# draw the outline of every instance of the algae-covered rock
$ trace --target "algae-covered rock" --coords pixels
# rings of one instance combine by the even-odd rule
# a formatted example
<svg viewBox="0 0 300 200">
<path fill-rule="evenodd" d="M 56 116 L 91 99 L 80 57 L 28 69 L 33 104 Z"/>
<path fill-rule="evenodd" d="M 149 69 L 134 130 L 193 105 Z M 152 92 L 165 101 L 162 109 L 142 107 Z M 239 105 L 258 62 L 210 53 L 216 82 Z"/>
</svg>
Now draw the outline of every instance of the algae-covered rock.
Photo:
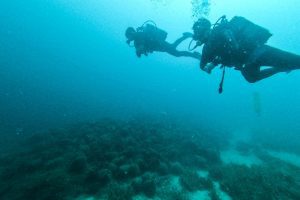
<svg viewBox="0 0 300 200">
<path fill-rule="evenodd" d="M 73 160 L 71 162 L 69 168 L 69 172 L 75 174 L 81 174 L 85 172 L 87 168 L 87 161 L 85 156 L 79 156 L 77 157 Z"/>
<path fill-rule="evenodd" d="M 182 166 L 179 162 L 173 162 L 175 163 L 171 163 L 170 166 L 170 173 L 174 174 L 175 175 L 179 175 L 183 173 L 184 171 L 183 167 Z"/>
<path fill-rule="evenodd" d="M 276 170 L 275 166 L 272 168 L 265 166 L 254 166 L 250 168 L 246 166 L 240 165 L 232 165 L 223 166 L 218 173 L 221 173 L 220 180 L 221 188 L 231 196 L 235 200 L 240 200 L 257 199 L 261 200 L 270 199 L 296 199 L 300 198 L 298 190 L 295 190 L 295 188 L 299 188 L 295 179 L 291 176 Z"/>
<path fill-rule="evenodd" d="M 68 200 L 82 195 L 106 197 L 103 199 L 131 199 L 134 194 L 145 196 L 150 199 L 156 197 L 169 200 L 179 200 L 187 198 L 186 193 L 202 190 L 209 190 L 211 199 L 217 199 L 211 180 L 218 181 L 222 190 L 226 192 L 235 200 L 256 199 L 300 199 L 299 169 L 293 169 L 289 166 L 285 166 L 281 163 L 272 164 L 275 159 L 267 161 L 268 157 L 262 160 L 272 166 L 255 166 L 251 168 L 245 166 L 227 165 L 221 163 L 219 150 L 226 147 L 227 137 L 222 139 L 222 134 L 217 135 L 207 131 L 197 130 L 193 127 L 182 127 L 177 124 L 153 121 L 146 119 L 135 120 L 130 121 L 102 120 L 96 123 L 82 123 L 67 128 L 24 138 L 20 144 L 11 152 L 0 154 L 0 199 L 16 200 L 21 199 L 40 200 L 57 199 Z M 170 178 L 170 174 L 176 175 L 177 190 L 171 191 L 169 187 L 161 183 Z M 197 173 L 203 169 L 210 171 L 208 177 L 204 178 Z M 256 153 L 252 151 L 250 147 L 245 150 L 242 145 L 240 151 Z M 161 190 L 162 186 L 169 193 L 163 196 Z"/>
<path fill-rule="evenodd" d="M 96 169 L 89 171 L 86 176 L 86 182 L 90 184 L 97 184 L 101 186 L 103 186 L 107 184 L 110 180 L 111 172 L 109 170 L 105 169 L 99 171 Z"/>
<path fill-rule="evenodd" d="M 131 200 L 133 196 L 133 190 L 131 186 L 129 185 L 111 184 L 110 184 L 107 189 L 107 200 Z"/>
<path fill-rule="evenodd" d="M 213 184 L 212 181 L 207 178 L 201 177 L 200 177 L 196 171 L 189 170 L 185 170 L 183 174 L 180 177 L 180 182 L 183 188 L 187 190 L 188 191 L 193 192 L 197 190 L 205 190 L 213 188 Z"/>
<path fill-rule="evenodd" d="M 136 194 L 142 193 L 146 195 L 146 196 L 150 198 L 154 196 L 156 192 L 155 176 L 151 174 L 146 174 L 141 177 L 137 179 L 136 179 L 132 182 L 132 186 Z"/>
<path fill-rule="evenodd" d="M 114 169 L 112 172 L 113 172 L 113 177 L 117 180 L 121 180 L 135 177 L 139 175 L 140 174 L 140 170 L 138 165 L 134 164 L 127 164 L 123 165 Z"/>
</svg>

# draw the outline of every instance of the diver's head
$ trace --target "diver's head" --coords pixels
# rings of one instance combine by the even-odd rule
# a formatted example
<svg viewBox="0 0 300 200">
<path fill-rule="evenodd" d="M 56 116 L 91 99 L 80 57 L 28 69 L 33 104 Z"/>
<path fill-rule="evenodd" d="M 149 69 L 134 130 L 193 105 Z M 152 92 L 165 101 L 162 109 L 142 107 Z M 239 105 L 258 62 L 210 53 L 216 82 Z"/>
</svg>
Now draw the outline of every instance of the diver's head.
<svg viewBox="0 0 300 200">
<path fill-rule="evenodd" d="M 205 18 L 200 18 L 194 23 L 193 28 L 194 34 L 193 39 L 199 42 L 201 45 L 207 41 L 211 28 L 211 24 L 210 21 Z"/>
<path fill-rule="evenodd" d="M 134 40 L 136 32 L 134 28 L 132 27 L 128 27 L 126 30 L 125 35 L 127 39 L 127 40 L 128 45 L 130 42 Z"/>
</svg>

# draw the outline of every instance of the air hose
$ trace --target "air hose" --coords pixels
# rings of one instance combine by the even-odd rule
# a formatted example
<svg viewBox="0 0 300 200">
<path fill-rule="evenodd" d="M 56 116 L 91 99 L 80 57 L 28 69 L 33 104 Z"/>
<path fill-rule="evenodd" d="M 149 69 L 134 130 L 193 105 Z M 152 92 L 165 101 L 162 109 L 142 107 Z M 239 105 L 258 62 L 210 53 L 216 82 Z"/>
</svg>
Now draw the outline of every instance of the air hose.
<svg viewBox="0 0 300 200">
<path fill-rule="evenodd" d="M 225 75 L 225 68 L 226 68 L 223 64 L 222 66 L 223 70 L 222 74 L 222 78 L 220 83 L 219 86 L 219 94 L 222 94 L 223 90 L 223 87 Z"/>
</svg>

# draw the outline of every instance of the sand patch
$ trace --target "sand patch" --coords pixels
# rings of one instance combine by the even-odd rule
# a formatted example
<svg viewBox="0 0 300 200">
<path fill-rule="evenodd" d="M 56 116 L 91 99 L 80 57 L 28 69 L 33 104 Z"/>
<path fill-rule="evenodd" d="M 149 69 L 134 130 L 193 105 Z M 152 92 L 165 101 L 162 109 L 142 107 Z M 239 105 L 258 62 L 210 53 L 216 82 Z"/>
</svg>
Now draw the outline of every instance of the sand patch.
<svg viewBox="0 0 300 200">
<path fill-rule="evenodd" d="M 277 158 L 283 161 L 298 167 L 300 167 L 300 156 L 296 154 L 285 152 L 268 151 L 268 154 L 273 157 Z"/>
<path fill-rule="evenodd" d="M 253 154 L 246 155 L 242 154 L 237 151 L 233 150 L 229 150 L 221 152 L 221 160 L 226 164 L 231 164 L 245 165 L 249 167 L 250 167 L 253 165 L 259 165 L 263 162 Z"/>
</svg>

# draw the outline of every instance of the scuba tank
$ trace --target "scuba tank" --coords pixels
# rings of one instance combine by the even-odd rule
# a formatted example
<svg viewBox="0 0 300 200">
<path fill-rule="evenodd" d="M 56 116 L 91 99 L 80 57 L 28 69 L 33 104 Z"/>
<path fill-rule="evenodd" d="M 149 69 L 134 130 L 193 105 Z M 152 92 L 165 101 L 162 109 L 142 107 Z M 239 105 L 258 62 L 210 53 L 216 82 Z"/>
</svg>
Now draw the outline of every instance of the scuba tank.
<svg viewBox="0 0 300 200">
<path fill-rule="evenodd" d="M 142 32 L 146 34 L 151 40 L 156 41 L 165 41 L 167 37 L 168 33 L 165 31 L 157 27 L 156 23 L 154 21 L 150 20 L 149 20 L 145 22 L 138 28 L 137 27 L 137 32 Z"/>
<path fill-rule="evenodd" d="M 272 35 L 268 30 L 260 26 L 255 24 L 243 17 L 236 16 L 229 21 L 228 25 L 230 29 L 234 34 L 236 38 L 236 39 L 243 51 L 248 51 L 252 50 L 261 45 L 265 44 Z"/>
</svg>

